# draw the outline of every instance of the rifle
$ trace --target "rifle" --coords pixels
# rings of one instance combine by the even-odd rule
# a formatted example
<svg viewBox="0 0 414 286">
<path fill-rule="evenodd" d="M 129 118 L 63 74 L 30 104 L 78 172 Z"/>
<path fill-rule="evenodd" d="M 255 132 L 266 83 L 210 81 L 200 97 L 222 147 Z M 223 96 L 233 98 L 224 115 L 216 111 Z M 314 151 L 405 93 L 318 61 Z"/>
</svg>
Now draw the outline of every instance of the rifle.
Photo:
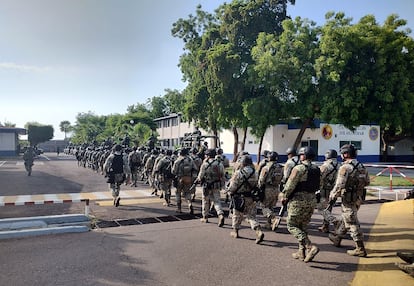
<svg viewBox="0 0 414 286">
<path fill-rule="evenodd" d="M 325 208 L 324 212 L 328 211 L 331 212 L 332 212 L 332 209 L 335 204 L 337 200 L 338 199 L 333 199 L 335 200 L 331 200 L 328 202 L 328 206 Z"/>
<path fill-rule="evenodd" d="M 198 183 L 196 180 L 190 187 L 189 190 L 189 192 L 192 192 L 196 187 Z"/>
<path fill-rule="evenodd" d="M 278 216 L 275 220 L 272 225 L 272 231 L 274 231 L 278 228 L 285 213 L 287 209 L 287 201 L 284 203 L 283 203 L 279 211 Z"/>
</svg>

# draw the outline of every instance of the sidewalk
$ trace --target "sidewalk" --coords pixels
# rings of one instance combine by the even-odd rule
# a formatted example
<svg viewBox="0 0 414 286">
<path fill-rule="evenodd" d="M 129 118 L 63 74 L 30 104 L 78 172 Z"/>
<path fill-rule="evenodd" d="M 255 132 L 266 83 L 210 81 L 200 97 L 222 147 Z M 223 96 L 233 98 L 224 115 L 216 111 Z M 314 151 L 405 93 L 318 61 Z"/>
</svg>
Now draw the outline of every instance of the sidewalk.
<svg viewBox="0 0 414 286">
<path fill-rule="evenodd" d="M 366 244 L 368 254 L 368 258 L 360 258 L 358 269 L 351 284 L 353 286 L 364 286 L 368 285 L 385 286 L 403 286 L 414 285 L 414 278 L 400 270 L 395 264 L 397 262 L 404 263 L 396 254 L 397 251 L 414 251 L 414 199 L 404 200 L 387 203 L 382 204 Z"/>
</svg>

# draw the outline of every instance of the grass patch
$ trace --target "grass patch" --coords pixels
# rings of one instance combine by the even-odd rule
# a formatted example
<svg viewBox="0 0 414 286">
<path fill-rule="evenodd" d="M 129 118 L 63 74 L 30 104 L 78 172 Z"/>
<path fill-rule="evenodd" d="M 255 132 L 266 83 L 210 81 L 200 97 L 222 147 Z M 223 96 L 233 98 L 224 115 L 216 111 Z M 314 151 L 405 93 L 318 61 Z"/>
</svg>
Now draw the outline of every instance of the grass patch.
<svg viewBox="0 0 414 286">
<path fill-rule="evenodd" d="M 374 178 L 373 178 L 371 174 L 371 181 L 370 186 L 389 186 L 390 184 L 390 180 L 389 176 L 378 176 Z M 393 176 L 392 179 L 392 185 L 395 186 L 413 186 L 414 184 L 412 181 L 414 181 L 413 177 L 408 179 L 412 180 L 410 182 L 407 178 Z"/>
</svg>

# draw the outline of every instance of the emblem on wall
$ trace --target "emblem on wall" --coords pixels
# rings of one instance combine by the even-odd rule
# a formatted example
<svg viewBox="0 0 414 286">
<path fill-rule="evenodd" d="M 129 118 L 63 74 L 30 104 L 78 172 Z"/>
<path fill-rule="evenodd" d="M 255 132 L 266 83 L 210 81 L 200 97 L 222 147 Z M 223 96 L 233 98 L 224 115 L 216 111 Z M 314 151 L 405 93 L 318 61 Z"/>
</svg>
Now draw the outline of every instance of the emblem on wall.
<svg viewBox="0 0 414 286">
<path fill-rule="evenodd" d="M 321 133 L 323 138 L 327 140 L 328 140 L 332 137 L 333 133 L 332 127 L 331 126 L 327 124 L 322 127 Z"/>
<path fill-rule="evenodd" d="M 377 140 L 379 133 L 378 128 L 376 127 L 371 127 L 369 130 L 369 138 L 373 141 Z"/>
</svg>

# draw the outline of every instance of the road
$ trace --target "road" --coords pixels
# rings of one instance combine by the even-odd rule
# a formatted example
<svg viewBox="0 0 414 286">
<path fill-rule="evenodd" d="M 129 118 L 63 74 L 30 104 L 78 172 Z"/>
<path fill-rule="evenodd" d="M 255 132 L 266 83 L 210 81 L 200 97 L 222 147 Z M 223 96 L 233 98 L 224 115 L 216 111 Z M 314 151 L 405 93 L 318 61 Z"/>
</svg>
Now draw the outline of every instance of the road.
<svg viewBox="0 0 414 286">
<path fill-rule="evenodd" d="M 343 240 L 342 248 L 333 247 L 326 235 L 316 231 L 322 218 L 315 213 L 310 226 L 310 239 L 322 249 L 313 262 L 307 263 L 292 259 L 291 254 L 297 250 L 297 241 L 289 234 L 283 221 L 278 232 L 265 231 L 265 241 L 259 245 L 254 244 L 255 234 L 244 222 L 240 240 L 230 237 L 230 222 L 227 218 L 224 228 L 217 227 L 217 217 L 212 217 L 207 225 L 195 219 L 114 227 L 98 228 L 86 233 L 52 235 L 0 241 L 0 281 L 7 281 L 8 285 L 195 285 L 331 285 L 349 285 L 357 269 L 359 258 L 347 256 L 345 250 L 354 247 L 350 239 Z M 61 158 L 47 154 L 37 161 L 31 177 L 25 175 L 23 166 L 16 161 L 0 163 L 0 181 L 3 182 L 2 195 L 20 194 L 105 191 L 108 187 L 102 175 L 77 166 L 75 161 L 68 157 Z M 134 204 L 116 207 L 91 204 L 91 213 L 100 220 L 110 220 L 174 215 L 174 208 L 163 207 L 160 202 L 150 200 Z M 83 212 L 83 204 L 59 204 L 55 205 L 0 207 L 0 217 L 9 217 Z M 361 208 L 359 216 L 367 240 L 381 204 L 373 199 Z M 199 200 L 195 212 L 199 214 Z M 340 208 L 333 208 L 337 214 Z M 368 248 L 368 253 L 376 251 Z"/>
</svg>

